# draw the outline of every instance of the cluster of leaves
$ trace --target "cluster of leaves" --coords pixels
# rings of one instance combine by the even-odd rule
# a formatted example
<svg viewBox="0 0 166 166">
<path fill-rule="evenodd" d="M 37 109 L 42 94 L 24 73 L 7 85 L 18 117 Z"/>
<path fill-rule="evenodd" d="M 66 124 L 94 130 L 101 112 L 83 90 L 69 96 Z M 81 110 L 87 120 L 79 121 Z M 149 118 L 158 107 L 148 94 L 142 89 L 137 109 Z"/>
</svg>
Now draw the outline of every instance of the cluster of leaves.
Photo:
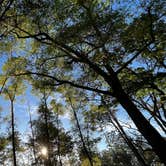
<svg viewBox="0 0 166 166">
<path fill-rule="evenodd" d="M 22 94 L 25 89 L 24 84 L 25 79 L 29 81 L 33 86 L 34 90 L 38 89 L 61 93 L 66 100 L 66 105 L 71 102 L 78 106 L 81 97 L 88 106 L 81 108 L 85 119 L 83 122 L 87 124 L 88 128 L 95 130 L 102 117 L 106 117 L 110 106 L 116 108 L 120 102 L 123 106 L 129 95 L 128 101 L 130 105 L 136 104 L 131 108 L 137 106 L 141 109 L 136 112 L 147 111 L 162 129 L 166 132 L 165 105 L 165 100 L 166 76 L 165 71 L 166 67 L 165 62 L 165 40 L 166 36 L 165 9 L 166 3 L 162 0 L 134 1 L 136 5 L 128 1 L 132 8 L 141 9 L 136 15 L 131 9 L 126 12 L 127 6 L 125 2 L 119 1 L 116 2 L 105 0 L 84 1 L 80 0 L 48 0 L 34 1 L 30 0 L 10 1 L 1 1 L 0 24 L 2 21 L 0 33 L 4 37 L 4 42 L 0 43 L 1 51 L 11 54 L 13 49 L 16 49 L 6 63 L 3 68 L 3 75 L 0 76 L 1 92 L 11 100 L 14 101 L 16 95 Z M 41 143 L 46 133 L 42 133 L 42 129 L 45 124 L 43 110 L 46 106 L 41 105 L 40 110 L 41 117 L 44 121 L 43 123 L 35 122 L 37 135 L 37 140 Z M 65 132 L 61 132 L 50 122 L 50 138 L 53 143 L 57 133 L 64 139 L 70 140 Z M 62 109 L 62 105 L 57 105 L 53 100 L 51 104 L 55 114 L 58 108 Z M 129 108 L 127 111 L 133 119 L 136 113 Z M 89 102 L 90 98 L 101 100 L 96 102 Z M 87 165 L 89 161 L 85 159 L 82 164 Z M 141 122 L 136 118 L 138 128 Z M 143 131 L 141 126 L 138 130 Z M 144 132 L 144 136 L 149 135 Z M 71 100 L 66 99 L 70 96 Z M 96 162 L 100 163 L 95 157 Z M 109 95 L 108 99 L 105 95 Z M 151 127 L 149 122 L 149 129 Z M 155 141 L 148 141 L 154 143 Z M 79 88 L 82 90 L 75 89 Z"/>
</svg>

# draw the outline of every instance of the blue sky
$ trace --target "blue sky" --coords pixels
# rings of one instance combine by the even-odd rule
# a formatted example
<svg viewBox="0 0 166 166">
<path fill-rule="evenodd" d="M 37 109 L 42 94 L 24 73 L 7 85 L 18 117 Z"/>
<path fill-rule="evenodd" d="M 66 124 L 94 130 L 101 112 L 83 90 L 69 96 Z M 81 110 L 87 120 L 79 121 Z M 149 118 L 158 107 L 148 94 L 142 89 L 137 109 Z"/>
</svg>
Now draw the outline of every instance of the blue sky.
<svg viewBox="0 0 166 166">
<path fill-rule="evenodd" d="M 40 101 L 39 98 L 31 94 L 31 88 L 29 85 L 24 96 L 18 96 L 15 102 L 14 107 L 15 116 L 16 128 L 20 133 L 22 137 L 23 140 L 26 141 L 27 135 L 29 132 L 30 134 L 30 127 L 28 123 L 29 119 L 28 108 L 28 104 L 29 104 L 31 111 L 32 115 L 32 119 L 35 119 L 37 116 L 37 110 L 39 102 Z M 2 117 L 6 117 L 6 116 L 10 115 L 10 102 L 6 100 L 1 96 L 0 97 L 0 105 L 2 108 Z M 70 118 L 70 114 L 71 113 L 67 112 L 60 118 L 64 128 L 69 131 L 71 128 Z M 105 139 L 103 139 L 98 146 L 99 149 L 102 150 L 106 148 Z M 0 135 L 5 132 L 6 128 L 6 124 L 1 124 L 0 133 Z M 56 97 L 61 97 L 57 95 Z M 94 136 L 97 136 L 98 134 L 97 135 L 95 134 Z M 60 100 L 59 98 L 58 100 Z"/>
<path fill-rule="evenodd" d="M 15 103 L 15 109 L 16 125 L 18 129 L 21 133 L 26 133 L 29 129 L 28 122 L 29 118 L 27 110 L 28 109 L 27 102 L 29 102 L 31 109 L 32 113 L 33 111 L 33 115 L 34 119 L 36 117 L 36 113 L 35 112 L 39 103 L 39 98 L 31 94 L 31 87 L 32 86 L 28 85 L 24 96 L 17 97 L 17 99 Z M 1 96 L 0 97 L 0 105 L 3 109 L 2 114 L 3 117 L 10 114 L 10 102 L 6 100 Z M 117 117 L 125 122 L 128 121 L 134 126 L 132 122 L 129 119 L 127 115 L 124 110 L 120 107 L 118 107 L 119 110 L 117 115 L 119 116 Z M 70 125 L 68 114 L 65 114 L 65 116 L 61 118 L 64 126 L 68 131 L 70 129 L 71 123 Z M 0 67 L 2 67 L 2 66 L 6 60 L 6 56 L 4 55 L 2 56 L 1 54 L 0 61 Z M 142 65 L 139 63 L 135 64 L 134 62 L 133 67 L 137 67 Z M 75 70 L 73 73 L 74 77 L 76 77 L 78 72 L 78 71 Z M 106 145 L 102 142 L 100 146 L 100 147 L 104 147 Z M 123 5 L 128 5 L 124 3 L 124 0 L 123 3 L 120 4 Z M 133 9 L 131 8 L 129 9 L 134 11 L 137 9 Z M 138 14 L 140 11 L 137 10 L 137 13 L 134 14 Z M 0 133 L 4 131 L 1 128 Z M 136 7 L 134 4 L 132 7 Z M 61 96 L 56 96 L 57 98 Z M 116 6 L 113 7 L 116 9 Z M 0 68 L 0 72 L 1 74 L 1 70 Z M 137 2 L 136 0 L 135 2 Z M 142 67 L 144 67 L 143 65 Z M 1 124 L 0 126 L 2 126 Z"/>
<path fill-rule="evenodd" d="M 16 123 L 16 127 L 20 132 L 22 136 L 26 136 L 24 135 L 31 131 L 30 130 L 28 122 L 29 121 L 28 108 L 28 103 L 29 103 L 31 110 L 33 119 L 37 117 L 37 109 L 39 104 L 40 98 L 36 96 L 31 93 L 31 87 L 28 83 L 27 85 L 27 88 L 24 95 L 20 96 L 17 97 L 15 103 L 15 113 Z M 6 100 L 0 95 L 0 105 L 2 108 L 2 117 L 6 117 L 6 116 L 10 115 L 10 102 Z M 124 122 L 129 122 L 132 127 L 135 127 L 131 120 L 129 118 L 125 110 L 122 109 L 122 107 L 118 107 L 118 112 L 117 117 Z M 61 119 L 63 126 L 66 130 L 70 130 L 71 126 L 69 114 L 67 111 L 66 113 Z M 98 146 L 98 148 L 101 150 L 106 148 L 105 140 L 104 137 Z M 5 124 L 0 124 L 0 133 L 1 135 L 4 131 L 5 133 L 6 126 Z M 0 67 L 2 67 L 3 63 L 6 61 L 6 57 L 2 55 L 0 63 Z M 61 97 L 61 96 L 57 94 L 55 95 L 56 101 L 57 99 L 60 103 Z M 111 126 L 106 126 L 105 130 L 110 131 L 112 130 Z M 133 64 L 133 65 L 138 67 L 141 64 Z M 73 74 L 77 75 L 77 72 Z M 0 68 L 0 72 L 1 74 L 1 70 Z"/>
<path fill-rule="evenodd" d="M 28 108 L 28 104 L 29 104 L 31 111 L 33 120 L 34 119 L 37 117 L 37 110 L 40 100 L 40 98 L 36 96 L 31 93 L 31 86 L 27 84 L 27 88 L 24 95 L 20 96 L 17 97 L 15 103 L 15 112 L 16 124 L 16 128 L 20 131 L 21 135 L 25 137 L 26 139 L 26 134 L 30 132 L 29 124 L 28 123 L 29 119 Z M 6 116 L 10 115 L 10 101 L 5 100 L 1 95 L 0 97 L 0 105 L 2 108 L 2 117 L 6 117 Z M 123 110 L 119 105 L 118 109 L 118 113 L 117 115 L 118 119 L 124 122 L 129 122 L 132 127 L 136 127 L 135 126 L 129 118 L 125 110 Z M 70 120 L 70 116 L 69 112 L 66 112 L 64 116 L 61 117 L 61 119 L 63 126 L 66 130 L 70 130 L 71 126 Z M 102 150 L 106 148 L 105 140 L 104 136 L 102 140 L 99 145 L 98 143 L 98 147 L 101 151 Z M 4 133 L 6 128 L 5 129 L 6 125 L 2 124 L 0 126 L 0 134 Z M 61 102 L 61 95 L 58 94 L 54 95 L 54 96 L 58 102 Z M 105 127 L 105 130 L 110 131 L 112 130 L 112 126 L 111 125 Z M 4 59 L 1 63 L 1 65 L 3 61 L 5 61 Z"/>
</svg>

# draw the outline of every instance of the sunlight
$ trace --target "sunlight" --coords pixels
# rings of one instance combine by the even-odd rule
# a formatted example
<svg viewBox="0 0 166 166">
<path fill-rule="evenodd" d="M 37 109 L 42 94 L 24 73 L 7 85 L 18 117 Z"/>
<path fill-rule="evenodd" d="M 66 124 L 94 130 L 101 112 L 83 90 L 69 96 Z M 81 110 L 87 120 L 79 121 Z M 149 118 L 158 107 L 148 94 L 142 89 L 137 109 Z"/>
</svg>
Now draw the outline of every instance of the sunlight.
<svg viewBox="0 0 166 166">
<path fill-rule="evenodd" d="M 48 152 L 47 148 L 46 147 L 42 147 L 41 149 L 41 153 L 43 156 L 47 156 Z"/>
</svg>

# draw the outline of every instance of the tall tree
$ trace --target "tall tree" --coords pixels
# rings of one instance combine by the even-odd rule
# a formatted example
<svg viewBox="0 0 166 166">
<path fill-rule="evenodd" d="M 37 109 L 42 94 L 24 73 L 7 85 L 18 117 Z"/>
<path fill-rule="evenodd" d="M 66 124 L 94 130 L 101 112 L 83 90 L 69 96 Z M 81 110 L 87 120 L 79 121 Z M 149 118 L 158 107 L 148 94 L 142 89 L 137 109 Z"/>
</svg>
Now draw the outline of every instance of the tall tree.
<svg viewBox="0 0 166 166">
<path fill-rule="evenodd" d="M 11 118 L 11 122 L 12 134 L 11 134 L 13 157 L 13 165 L 15 166 L 17 165 L 16 156 L 16 146 L 15 139 L 16 139 L 15 132 L 16 134 L 15 127 L 15 123 L 14 108 L 14 104 L 17 95 L 21 95 L 24 91 L 25 87 L 23 84 L 22 79 L 14 78 L 9 78 L 10 73 L 11 73 L 18 70 L 18 65 L 20 64 L 20 59 L 15 58 L 11 57 L 12 58 L 9 58 L 5 65 L 3 67 L 3 75 L 1 75 L 1 80 L 3 84 L 2 93 L 6 99 L 10 101 L 10 106 Z M 10 66 L 12 62 L 12 64 L 14 65 Z M 19 67 L 21 68 L 21 66 L 20 65 Z M 22 65 L 23 68 L 24 65 Z M 22 61 L 21 62 L 22 64 Z"/>
<path fill-rule="evenodd" d="M 86 157 L 89 161 L 90 165 L 91 166 L 95 165 L 93 163 L 93 159 L 91 154 L 90 153 L 89 149 L 88 149 L 86 144 L 84 138 L 81 128 L 78 117 L 77 118 L 77 114 L 72 102 L 70 98 L 69 97 L 69 102 L 73 112 L 73 116 L 76 122 L 76 125 L 79 135 L 82 145 L 84 155 L 86 155 Z"/>
<path fill-rule="evenodd" d="M 48 79 L 46 85 L 55 86 L 65 84 L 76 87 L 111 96 L 125 109 L 139 130 L 152 147 L 163 163 L 166 163 L 165 158 L 166 141 L 149 122 L 137 107 L 133 100 L 137 93 L 142 89 L 150 90 L 155 88 L 154 84 L 159 80 L 165 81 L 165 64 L 164 60 L 165 50 L 165 30 L 166 25 L 164 20 L 166 2 L 162 0 L 156 1 L 150 0 L 146 2 L 141 0 L 139 1 L 130 2 L 131 9 L 127 9 L 126 4 L 121 2 L 115 3 L 108 1 L 81 1 L 70 0 L 66 1 L 42 1 L 40 2 L 22 1 L 17 5 L 18 10 L 16 11 L 20 17 L 12 21 L 13 31 L 18 38 L 33 38 L 32 52 L 36 58 L 28 58 L 36 67 L 32 66 L 27 68 L 27 72 L 21 73 L 22 75 L 29 74 L 37 75 Z M 137 15 L 132 11 L 138 9 L 141 8 Z M 43 65 L 47 73 L 40 70 Z M 74 70 L 81 71 L 75 75 Z M 140 67 L 145 69 L 143 72 L 139 70 Z"/>
<path fill-rule="evenodd" d="M 40 104 L 38 110 L 39 115 L 37 119 L 32 121 L 35 141 L 35 149 L 39 152 L 37 156 L 38 164 L 44 164 L 45 166 L 62 165 L 64 165 L 62 161 L 61 156 L 64 156 L 69 153 L 72 152 L 73 143 L 72 142 L 71 137 L 68 132 L 65 132 L 63 128 L 60 126 L 60 122 L 57 118 L 57 108 L 58 108 L 52 100 L 51 105 L 51 107 L 48 106 L 48 94 L 45 92 L 42 99 Z M 43 151 L 43 147 L 46 154 L 39 154 Z M 56 115 L 53 114 L 56 109 Z M 32 142 L 31 140 L 30 138 L 30 142 Z"/>
<path fill-rule="evenodd" d="M 28 108 L 29 120 L 31 132 L 31 143 L 33 151 L 34 161 L 35 159 L 35 163 L 37 166 L 37 161 L 38 163 L 36 155 L 35 142 L 35 137 L 33 127 L 32 117 L 31 110 L 29 103 L 27 104 L 28 106 Z"/>
</svg>

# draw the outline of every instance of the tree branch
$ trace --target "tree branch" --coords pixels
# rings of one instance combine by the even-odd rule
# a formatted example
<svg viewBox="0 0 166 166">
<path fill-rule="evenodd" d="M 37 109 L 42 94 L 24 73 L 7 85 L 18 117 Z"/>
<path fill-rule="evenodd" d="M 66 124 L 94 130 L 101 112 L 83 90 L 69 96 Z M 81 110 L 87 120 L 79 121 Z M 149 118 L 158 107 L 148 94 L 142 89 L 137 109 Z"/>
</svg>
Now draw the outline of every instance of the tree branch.
<svg viewBox="0 0 166 166">
<path fill-rule="evenodd" d="M 12 4 L 14 1 L 15 0 L 10 0 L 6 3 L 8 3 L 6 6 L 6 7 L 2 13 L 0 17 L 0 21 L 4 19 L 3 18 L 6 13 L 10 8 Z M 3 1 L 2 1 L 0 5 L 2 5 Z"/>
<path fill-rule="evenodd" d="M 2 86 L 0 90 L 0 94 L 1 94 L 4 88 L 8 78 L 6 77 L 4 81 L 3 82 Z"/>
<path fill-rule="evenodd" d="M 130 59 L 120 68 L 115 72 L 118 74 L 124 69 L 131 63 L 132 63 L 132 61 L 136 59 L 142 52 L 143 51 L 151 44 L 152 44 L 152 41 L 147 44 L 140 50 Z"/>
<path fill-rule="evenodd" d="M 61 80 L 53 76 L 47 74 L 34 72 L 29 72 L 28 70 L 28 72 L 12 75 L 13 76 L 29 75 L 36 75 L 49 78 L 56 81 L 57 82 L 59 83 L 53 84 L 55 83 L 51 83 L 48 85 L 54 86 L 58 86 L 63 84 L 67 84 L 73 87 L 79 88 L 82 89 L 91 91 L 104 94 L 106 95 L 110 95 L 113 96 L 113 93 L 112 92 L 99 89 L 86 86 L 77 84 L 73 82 L 66 80 Z"/>
<path fill-rule="evenodd" d="M 27 34 L 27 36 L 19 36 L 19 34 L 15 32 L 18 38 L 33 38 L 43 43 L 48 44 L 52 44 L 47 42 L 48 41 L 49 41 L 56 45 L 57 48 L 66 53 L 72 58 L 76 61 L 80 60 L 79 61 L 79 62 L 87 64 L 90 68 L 94 69 L 95 72 L 100 75 L 105 79 L 107 78 L 108 80 L 108 76 L 107 73 L 102 70 L 97 64 L 89 60 L 89 59 L 86 54 L 83 53 L 73 49 L 73 48 L 65 44 L 54 39 L 49 36 L 49 34 L 42 32 L 37 33 L 39 34 L 31 34 L 28 32 L 18 27 L 17 27 L 19 30 Z"/>
</svg>

